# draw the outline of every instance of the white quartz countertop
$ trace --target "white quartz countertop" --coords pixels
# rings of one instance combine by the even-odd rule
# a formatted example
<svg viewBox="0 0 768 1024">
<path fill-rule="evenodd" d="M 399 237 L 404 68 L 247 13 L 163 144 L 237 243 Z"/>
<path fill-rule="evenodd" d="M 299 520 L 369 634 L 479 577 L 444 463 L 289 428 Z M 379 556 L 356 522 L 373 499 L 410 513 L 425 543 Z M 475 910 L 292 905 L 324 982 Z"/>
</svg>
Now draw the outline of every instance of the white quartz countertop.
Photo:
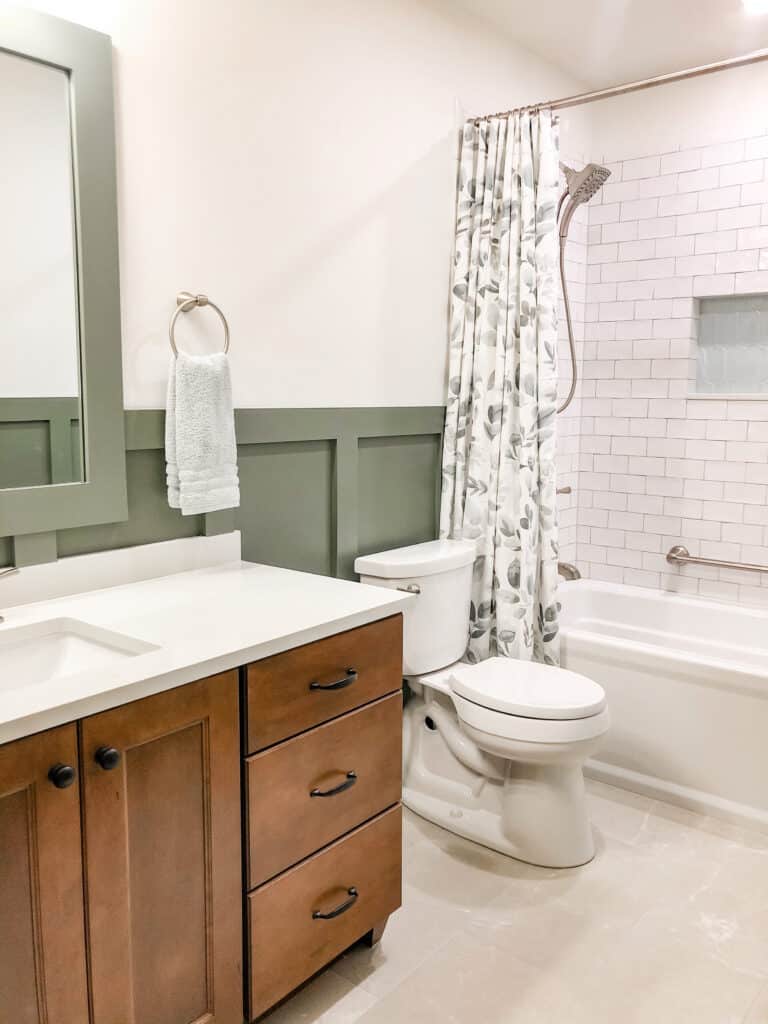
<svg viewBox="0 0 768 1024">
<path fill-rule="evenodd" d="M 0 743 L 70 721 L 398 613 L 415 600 L 412 596 L 392 589 L 371 586 L 269 566 L 239 561 L 6 609 L 0 635 L 17 627 L 59 618 L 70 618 L 115 631 L 157 646 L 156 650 L 126 658 L 109 666 L 26 686 L 22 679 L 0 679 Z"/>
</svg>

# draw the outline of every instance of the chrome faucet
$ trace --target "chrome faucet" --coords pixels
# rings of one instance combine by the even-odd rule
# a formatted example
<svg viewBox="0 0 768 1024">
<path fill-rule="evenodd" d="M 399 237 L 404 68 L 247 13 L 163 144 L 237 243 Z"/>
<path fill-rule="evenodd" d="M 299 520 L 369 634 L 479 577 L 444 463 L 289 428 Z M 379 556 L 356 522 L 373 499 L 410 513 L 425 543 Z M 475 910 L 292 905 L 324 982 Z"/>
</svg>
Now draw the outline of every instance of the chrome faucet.
<svg viewBox="0 0 768 1024">
<path fill-rule="evenodd" d="M 18 568 L 12 566 L 4 569 L 0 569 L 0 578 L 7 576 L 14 575 L 19 572 Z M 4 617 L 0 614 L 0 623 L 5 622 Z"/>
<path fill-rule="evenodd" d="M 581 579 L 581 575 L 578 569 L 571 563 L 559 562 L 558 565 L 558 572 L 566 581 L 573 581 Z"/>
</svg>

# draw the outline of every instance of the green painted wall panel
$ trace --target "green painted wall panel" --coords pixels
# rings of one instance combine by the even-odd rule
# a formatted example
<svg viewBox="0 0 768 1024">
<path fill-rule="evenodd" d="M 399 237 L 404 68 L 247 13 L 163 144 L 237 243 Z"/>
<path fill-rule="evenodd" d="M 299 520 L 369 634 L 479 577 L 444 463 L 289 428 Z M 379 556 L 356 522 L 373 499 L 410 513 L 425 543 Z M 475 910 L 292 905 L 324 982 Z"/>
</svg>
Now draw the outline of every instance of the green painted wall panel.
<svg viewBox="0 0 768 1024">
<path fill-rule="evenodd" d="M 441 439 L 439 435 L 416 435 L 410 436 L 360 438 L 358 458 L 358 551 L 362 554 L 434 539 L 437 534 L 437 482 L 440 473 Z"/>
<path fill-rule="evenodd" d="M 129 517 L 127 521 L 113 524 L 101 524 L 58 531 L 58 552 L 61 557 L 172 539 L 203 534 L 203 516 L 182 517 L 178 511 L 169 508 L 166 494 L 164 453 L 160 451 L 127 452 L 127 472 Z"/>
<path fill-rule="evenodd" d="M 235 522 L 243 534 L 243 557 L 248 560 L 329 575 L 333 574 L 333 491 L 334 443 L 327 440 L 240 446 L 238 453 L 241 491 L 241 506 Z"/>
<path fill-rule="evenodd" d="M 60 530 L 56 536 L 59 557 L 236 529 L 242 532 L 243 555 L 246 559 L 319 573 L 352 578 L 355 554 L 432 539 L 436 534 L 443 410 L 438 407 L 410 408 L 237 410 L 242 507 L 235 513 L 224 512 L 186 518 L 167 506 L 163 444 L 163 414 L 158 409 L 126 413 L 128 518 L 125 522 Z M 12 563 L 13 540 L 0 538 L 0 566 Z"/>
<path fill-rule="evenodd" d="M 34 487 L 49 484 L 51 480 L 51 467 L 49 433 L 49 423 L 43 420 L 38 421 L 0 422 L 0 488 Z"/>
</svg>

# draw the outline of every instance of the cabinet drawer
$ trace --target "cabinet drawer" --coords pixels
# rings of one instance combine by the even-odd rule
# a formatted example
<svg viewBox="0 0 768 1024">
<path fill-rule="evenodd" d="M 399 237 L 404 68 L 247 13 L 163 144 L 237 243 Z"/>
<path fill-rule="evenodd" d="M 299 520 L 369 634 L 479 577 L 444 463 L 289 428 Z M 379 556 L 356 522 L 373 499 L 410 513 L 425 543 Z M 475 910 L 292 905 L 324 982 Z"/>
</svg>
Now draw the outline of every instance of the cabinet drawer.
<svg viewBox="0 0 768 1024">
<path fill-rule="evenodd" d="M 249 889 L 257 886 L 401 799 L 401 755 L 402 699 L 398 692 L 247 759 L 247 791 L 249 822 Z"/>
<path fill-rule="evenodd" d="M 250 965 L 249 1008 L 251 1019 L 259 1016 L 397 909 L 401 902 L 401 811 L 398 805 L 313 857 L 255 890 L 248 898 L 249 961 Z M 330 914 L 345 906 L 336 916 L 324 919 L 313 917 L 315 913 Z"/>
<path fill-rule="evenodd" d="M 248 666 L 247 687 L 247 753 L 255 752 L 401 688 L 402 672 L 402 615 L 397 615 L 255 662 Z"/>
</svg>

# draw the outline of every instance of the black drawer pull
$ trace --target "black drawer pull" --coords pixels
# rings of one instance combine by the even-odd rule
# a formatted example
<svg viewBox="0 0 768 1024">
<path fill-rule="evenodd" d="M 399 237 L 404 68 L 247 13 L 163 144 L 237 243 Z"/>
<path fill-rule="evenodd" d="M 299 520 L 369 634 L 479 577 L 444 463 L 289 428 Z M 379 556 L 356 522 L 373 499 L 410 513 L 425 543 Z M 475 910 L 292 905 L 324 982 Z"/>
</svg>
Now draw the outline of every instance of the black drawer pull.
<svg viewBox="0 0 768 1024">
<path fill-rule="evenodd" d="M 349 789 L 357 782 L 357 776 L 355 771 L 346 772 L 346 780 L 334 788 L 327 790 L 322 790 L 315 788 L 310 791 L 310 797 L 332 797 Z"/>
<path fill-rule="evenodd" d="M 332 683 L 324 684 L 314 681 L 309 684 L 309 690 L 318 690 L 331 691 L 343 689 L 352 684 L 358 677 L 357 671 L 353 668 L 347 668 L 345 677 Z"/>
<path fill-rule="evenodd" d="M 349 898 L 342 903 L 330 912 L 326 913 L 317 910 L 313 911 L 312 916 L 313 920 L 329 920 L 337 917 L 349 910 L 357 900 L 359 895 L 358 891 L 355 887 L 351 887 L 347 890 Z"/>
<path fill-rule="evenodd" d="M 60 763 L 51 766 L 47 776 L 50 782 L 57 788 L 62 789 L 67 788 L 74 783 L 76 776 L 75 770 L 72 766 Z"/>
</svg>

